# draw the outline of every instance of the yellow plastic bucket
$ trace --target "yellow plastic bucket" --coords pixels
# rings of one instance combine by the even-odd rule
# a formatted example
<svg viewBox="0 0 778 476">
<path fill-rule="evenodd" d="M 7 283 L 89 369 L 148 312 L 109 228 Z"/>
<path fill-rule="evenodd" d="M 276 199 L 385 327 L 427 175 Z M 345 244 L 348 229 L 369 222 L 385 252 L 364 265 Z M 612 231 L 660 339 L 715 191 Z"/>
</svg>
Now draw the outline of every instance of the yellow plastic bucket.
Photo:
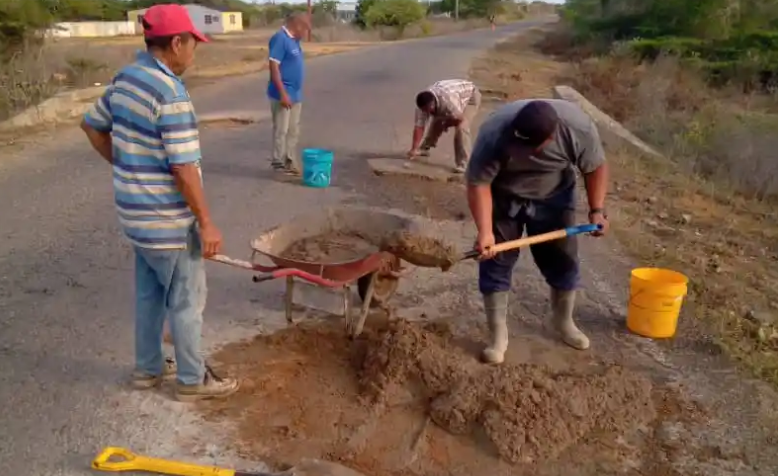
<svg viewBox="0 0 778 476">
<path fill-rule="evenodd" d="M 638 268 L 631 271 L 630 290 L 630 297 L 626 324 L 630 331 L 642 336 L 653 338 L 667 338 L 675 335 L 680 311 L 687 292 L 688 279 L 685 275 L 671 270 L 658 268 Z"/>
</svg>

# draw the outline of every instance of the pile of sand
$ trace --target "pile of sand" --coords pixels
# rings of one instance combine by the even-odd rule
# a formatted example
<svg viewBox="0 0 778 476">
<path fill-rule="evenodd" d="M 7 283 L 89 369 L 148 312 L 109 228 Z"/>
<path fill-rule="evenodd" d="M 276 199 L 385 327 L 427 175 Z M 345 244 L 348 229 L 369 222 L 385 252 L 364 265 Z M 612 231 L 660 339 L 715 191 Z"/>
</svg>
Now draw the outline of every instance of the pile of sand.
<svg viewBox="0 0 778 476">
<path fill-rule="evenodd" d="M 555 373 L 540 367 L 525 365 L 485 366 L 461 348 L 447 326 L 397 322 L 383 324 L 382 329 L 368 328 L 362 338 L 352 341 L 345 336 L 340 322 L 294 326 L 249 341 L 227 345 L 214 358 L 228 374 L 241 376 L 241 390 L 228 400 L 199 403 L 198 407 L 207 419 L 222 424 L 228 421 L 235 432 L 230 444 L 247 458 L 263 460 L 280 467 L 307 457 L 338 461 L 372 476 L 483 474 L 526 476 L 538 474 L 564 475 L 580 465 L 621 459 L 619 449 L 613 449 L 617 437 L 627 438 L 654 418 L 651 383 L 618 367 L 597 368 L 589 375 Z"/>
<path fill-rule="evenodd" d="M 469 434 L 480 427 L 494 445 L 500 456 L 511 463 L 532 463 L 555 458 L 559 453 L 574 445 L 589 432 L 601 430 L 619 434 L 651 421 L 655 416 L 651 395 L 652 385 L 646 378 L 630 373 L 619 367 L 600 369 L 587 375 L 553 373 L 544 368 L 527 365 L 509 365 L 498 367 L 476 365 L 459 349 L 453 347 L 446 331 L 439 328 L 425 328 L 401 322 L 390 330 L 377 336 L 369 346 L 359 372 L 361 388 L 373 399 L 389 405 L 394 401 L 406 399 L 408 390 L 417 398 L 428 399 L 430 416 L 437 425 L 454 434 Z"/>
</svg>

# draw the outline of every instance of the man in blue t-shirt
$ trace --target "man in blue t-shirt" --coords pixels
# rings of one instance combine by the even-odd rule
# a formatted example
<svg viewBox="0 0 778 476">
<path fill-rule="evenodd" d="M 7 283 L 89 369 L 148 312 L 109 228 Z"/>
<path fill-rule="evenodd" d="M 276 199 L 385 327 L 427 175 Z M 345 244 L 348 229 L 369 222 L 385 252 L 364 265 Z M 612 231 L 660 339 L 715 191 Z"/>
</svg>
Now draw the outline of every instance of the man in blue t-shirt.
<svg viewBox="0 0 778 476">
<path fill-rule="evenodd" d="M 274 169 L 293 175 L 299 175 L 301 169 L 296 150 L 300 131 L 300 118 L 302 103 L 302 90 L 304 71 L 304 60 L 300 40 L 310 27 L 306 13 L 298 12 L 288 16 L 284 26 L 269 39 L 269 66 L 270 78 L 268 84 L 267 93 L 270 100 L 273 124 L 273 148 L 271 164 Z"/>
</svg>

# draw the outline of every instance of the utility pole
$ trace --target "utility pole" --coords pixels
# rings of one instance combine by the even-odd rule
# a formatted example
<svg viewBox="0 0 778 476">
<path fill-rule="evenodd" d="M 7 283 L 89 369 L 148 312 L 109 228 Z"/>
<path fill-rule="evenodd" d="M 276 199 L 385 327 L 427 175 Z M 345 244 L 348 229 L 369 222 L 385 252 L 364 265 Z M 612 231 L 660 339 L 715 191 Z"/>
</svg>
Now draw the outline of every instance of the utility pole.
<svg viewBox="0 0 778 476">
<path fill-rule="evenodd" d="M 311 43 L 312 27 L 312 5 L 311 0 L 307 0 L 307 5 L 308 23 L 309 29 L 307 33 L 307 41 Z"/>
<path fill-rule="evenodd" d="M 459 19 L 459 0 L 455 0 L 455 21 L 458 21 Z"/>
</svg>

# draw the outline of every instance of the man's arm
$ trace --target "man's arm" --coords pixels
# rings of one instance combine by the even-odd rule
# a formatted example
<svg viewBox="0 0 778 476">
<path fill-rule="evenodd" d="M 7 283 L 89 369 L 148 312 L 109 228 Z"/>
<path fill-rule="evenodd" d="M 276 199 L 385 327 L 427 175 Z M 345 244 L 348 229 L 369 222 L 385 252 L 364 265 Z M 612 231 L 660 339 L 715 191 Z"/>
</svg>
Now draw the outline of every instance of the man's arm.
<svg viewBox="0 0 778 476">
<path fill-rule="evenodd" d="M 491 233 L 493 225 L 492 220 L 493 208 L 491 186 L 482 184 L 475 184 L 467 183 L 467 194 L 468 206 L 479 234 L 484 233 Z"/>
<path fill-rule="evenodd" d="M 584 175 L 584 180 L 587 193 L 588 202 L 590 210 L 604 210 L 605 206 L 605 199 L 608 191 L 609 175 L 608 163 L 604 163 L 593 171 Z"/>
<path fill-rule="evenodd" d="M 411 153 L 418 151 L 422 141 L 427 123 L 429 119 L 429 114 L 417 108 L 415 112 L 414 127 L 412 135 Z"/>
<path fill-rule="evenodd" d="M 84 132 L 94 150 L 98 152 L 103 159 L 111 165 L 113 162 L 113 151 L 112 140 L 110 132 L 102 132 L 95 129 L 87 122 L 84 119 L 81 124 L 81 128 Z"/>
<path fill-rule="evenodd" d="M 81 123 L 81 127 L 95 151 L 99 153 L 104 160 L 111 164 L 113 163 L 113 151 L 111 134 L 113 122 L 110 106 L 110 95 L 112 92 L 112 87 L 108 87 L 105 92 L 95 103 L 85 115 Z"/>
<path fill-rule="evenodd" d="M 609 177 L 608 168 L 605 157 L 604 148 L 597 128 L 592 120 L 589 130 L 579 141 L 577 154 L 576 165 L 582 173 L 587 191 L 588 202 L 590 209 L 596 209 L 603 210 L 605 203 L 605 199 L 607 194 Z"/>
<path fill-rule="evenodd" d="M 271 38 L 269 45 L 269 63 L 270 79 L 271 81 L 279 92 L 281 99 L 288 100 L 288 95 L 285 89 L 280 69 L 280 65 L 284 58 L 286 53 L 286 48 L 283 42 L 277 34 Z"/>
<path fill-rule="evenodd" d="M 183 196 L 196 218 L 200 227 L 207 228 L 213 224 L 204 194 L 201 178 L 200 171 L 197 165 L 193 163 L 181 164 L 171 165 L 171 170 L 175 179 L 177 187 Z"/>
<path fill-rule="evenodd" d="M 608 232 L 608 221 L 605 212 L 605 201 L 608 190 L 609 180 L 609 169 L 605 159 L 604 148 L 595 124 L 591 120 L 589 130 L 579 142 L 579 148 L 576 164 L 583 176 L 586 189 L 589 208 L 589 219 L 590 223 L 601 225 L 601 231 L 593 233 L 596 237 Z"/>
<path fill-rule="evenodd" d="M 165 152 L 178 188 L 195 216 L 201 228 L 206 228 L 212 225 L 210 213 L 206 203 L 199 164 L 201 153 L 197 125 L 193 109 L 189 98 L 180 97 L 160 106 L 160 113 L 157 126 L 160 131 Z"/>
<path fill-rule="evenodd" d="M 489 123 L 483 125 L 476 139 L 466 173 L 468 205 L 479 234 L 479 243 L 484 240 L 493 242 L 493 199 L 491 189 L 491 184 L 498 174 L 500 169 L 500 163 L 494 135 L 491 131 Z"/>
</svg>

